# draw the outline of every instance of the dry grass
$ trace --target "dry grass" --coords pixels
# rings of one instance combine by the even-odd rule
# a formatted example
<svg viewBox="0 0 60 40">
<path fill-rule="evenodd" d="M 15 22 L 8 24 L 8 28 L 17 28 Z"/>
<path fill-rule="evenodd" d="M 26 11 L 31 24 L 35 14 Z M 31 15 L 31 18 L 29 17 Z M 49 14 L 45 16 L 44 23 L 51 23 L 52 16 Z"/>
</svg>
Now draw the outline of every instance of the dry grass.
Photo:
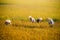
<svg viewBox="0 0 60 40">
<path fill-rule="evenodd" d="M 42 0 L 44 1 L 40 0 L 36 0 L 38 1 L 34 0 L 33 1 L 31 0 L 32 1 L 24 0 L 1 0 L 0 3 L 0 40 L 60 40 L 60 0 Z M 30 15 L 34 17 L 35 18 L 42 17 L 44 21 L 40 23 L 33 23 L 29 22 L 28 17 L 29 15 L 30 17 Z M 47 17 L 50 17 L 54 19 L 55 23 L 53 27 L 50 27 L 46 20 Z M 11 19 L 12 23 L 11 25 L 5 25 L 4 22 L 6 19 Z"/>
<path fill-rule="evenodd" d="M 44 23 L 34 23 L 23 21 L 19 21 L 15 20 L 11 25 L 6 25 L 5 26 L 4 21 L 1 20 L 0 23 L 1 21 L 0 26 L 0 40 L 59 40 L 60 38 L 60 23 L 57 24 L 57 21 L 55 24 L 52 28 L 50 27 L 49 26 L 46 22 Z M 44 24 L 44 25 L 43 26 L 43 24 Z"/>
</svg>

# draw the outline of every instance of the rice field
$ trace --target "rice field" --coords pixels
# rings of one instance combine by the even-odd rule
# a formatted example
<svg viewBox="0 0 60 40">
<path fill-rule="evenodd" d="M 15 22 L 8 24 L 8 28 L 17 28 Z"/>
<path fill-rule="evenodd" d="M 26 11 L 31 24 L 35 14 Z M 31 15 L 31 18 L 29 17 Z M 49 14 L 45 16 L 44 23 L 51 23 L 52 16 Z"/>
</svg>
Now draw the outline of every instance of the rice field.
<svg viewBox="0 0 60 40">
<path fill-rule="evenodd" d="M 0 40 L 60 40 L 60 5 L 59 0 L 51 0 L 47 1 L 47 0 L 46 1 L 42 0 L 38 1 L 40 0 L 34 0 L 36 1 L 32 0 L 31 1 L 25 0 L 27 1 L 21 0 L 3 0 L 5 1 L 1 0 L 0 5 Z M 39 23 L 35 22 L 37 23 L 33 23 L 29 21 L 28 16 L 30 16 L 30 15 L 34 17 L 36 20 L 38 17 L 42 17 L 43 18 L 43 22 Z M 46 20 L 47 17 L 51 17 L 54 21 L 56 23 L 52 26 L 54 27 L 50 27 L 47 21 Z M 10 19 L 12 22 L 13 23 L 9 25 L 5 25 L 5 23 L 4 23 L 6 19 Z"/>
</svg>

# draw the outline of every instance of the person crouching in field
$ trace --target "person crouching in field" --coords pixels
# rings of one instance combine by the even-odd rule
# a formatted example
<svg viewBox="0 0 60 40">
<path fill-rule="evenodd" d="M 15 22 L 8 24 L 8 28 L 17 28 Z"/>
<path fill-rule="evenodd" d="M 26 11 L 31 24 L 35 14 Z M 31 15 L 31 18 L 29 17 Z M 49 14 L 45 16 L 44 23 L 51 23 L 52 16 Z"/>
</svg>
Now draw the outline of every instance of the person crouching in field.
<svg viewBox="0 0 60 40">
<path fill-rule="evenodd" d="M 6 21 L 5 19 L 5 23 L 6 25 L 11 24 L 11 20 L 7 19 Z"/>
<path fill-rule="evenodd" d="M 52 18 L 47 18 L 48 22 L 51 28 L 52 26 L 53 28 L 54 22 Z"/>
<path fill-rule="evenodd" d="M 42 22 L 43 19 L 42 18 L 38 18 L 36 21 L 37 23 Z"/>
<path fill-rule="evenodd" d="M 31 16 L 29 16 L 29 20 L 32 22 L 36 22 L 34 18 Z"/>
</svg>

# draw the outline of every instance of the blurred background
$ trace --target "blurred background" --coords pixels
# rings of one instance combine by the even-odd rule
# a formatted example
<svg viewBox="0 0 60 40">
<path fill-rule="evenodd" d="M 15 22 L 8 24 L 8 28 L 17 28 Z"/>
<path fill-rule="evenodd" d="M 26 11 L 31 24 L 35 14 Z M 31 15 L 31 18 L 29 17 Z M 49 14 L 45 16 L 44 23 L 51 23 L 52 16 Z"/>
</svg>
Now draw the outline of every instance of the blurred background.
<svg viewBox="0 0 60 40">
<path fill-rule="evenodd" d="M 8 17 L 6 16 L 11 17 L 28 17 L 30 15 L 36 17 L 44 17 L 42 18 L 50 17 L 58 19 L 60 18 L 60 0 L 1 0 L 0 2 L 0 17 L 3 18 L 1 16 Z"/>
</svg>

